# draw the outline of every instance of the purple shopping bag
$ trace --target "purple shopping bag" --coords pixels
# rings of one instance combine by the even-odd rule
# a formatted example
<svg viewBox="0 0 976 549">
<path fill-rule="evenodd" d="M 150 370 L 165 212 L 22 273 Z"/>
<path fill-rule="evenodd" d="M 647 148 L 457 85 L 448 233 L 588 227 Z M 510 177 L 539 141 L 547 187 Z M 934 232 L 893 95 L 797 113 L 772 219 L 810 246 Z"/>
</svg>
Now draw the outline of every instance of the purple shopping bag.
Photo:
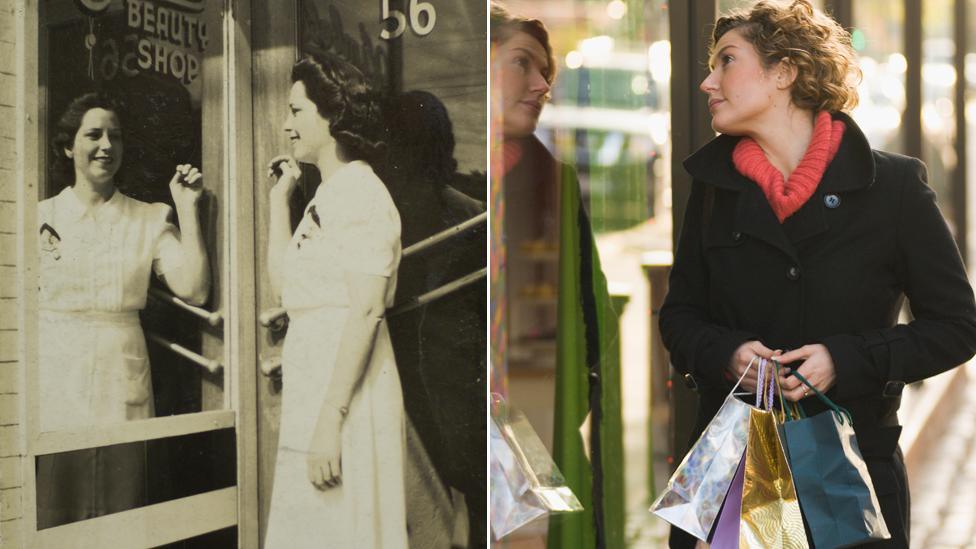
<svg viewBox="0 0 976 549">
<path fill-rule="evenodd" d="M 745 454 L 739 464 L 709 541 L 711 549 L 739 549 L 739 530 L 741 514 L 742 495 L 744 480 L 744 470 Z"/>
</svg>

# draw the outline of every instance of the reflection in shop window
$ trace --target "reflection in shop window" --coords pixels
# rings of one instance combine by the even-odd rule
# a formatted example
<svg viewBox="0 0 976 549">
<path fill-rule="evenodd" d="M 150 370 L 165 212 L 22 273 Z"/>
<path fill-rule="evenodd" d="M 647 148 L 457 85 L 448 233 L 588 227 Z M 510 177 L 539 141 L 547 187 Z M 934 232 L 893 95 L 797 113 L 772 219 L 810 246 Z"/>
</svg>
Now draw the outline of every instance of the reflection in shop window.
<svg viewBox="0 0 976 549">
<path fill-rule="evenodd" d="M 124 2 L 39 2 L 39 106 L 45 117 L 36 151 L 44 166 L 38 187 L 40 233 L 38 323 L 39 361 L 27 399 L 32 432 L 56 432 L 46 439 L 56 447 L 81 433 L 82 447 L 96 432 L 120 438 L 151 423 L 131 424 L 138 420 L 224 408 L 223 331 L 219 313 L 221 273 L 210 266 L 220 265 L 222 235 L 218 215 L 221 202 L 223 49 L 220 8 L 207 8 L 201 0 L 187 0 L 177 3 L 145 0 Z M 129 442 L 37 456 L 34 486 L 39 530 L 127 510 L 170 499 L 168 491 L 208 491 L 214 474 L 181 475 L 189 461 L 163 449 L 163 442 Z M 219 469 L 235 463 L 233 431 L 229 430 L 204 441 L 210 434 L 183 437 L 187 454 L 202 455 L 218 447 L 225 451 Z M 80 124 L 71 119 L 57 125 L 72 101 L 93 91 L 112 99 L 79 104 Z M 205 173 L 202 181 L 180 165 L 192 165 Z M 222 487 L 234 484 L 233 466 L 229 477 L 221 476 Z M 203 308 L 173 300 L 175 292 Z M 169 185 L 180 170 L 185 184 Z M 99 131 L 108 137 L 94 146 Z"/>
<path fill-rule="evenodd" d="M 649 415 L 648 375 L 649 289 L 640 265 L 648 253 L 672 251 L 671 189 L 671 130 L 670 126 L 671 58 L 668 1 L 511 0 L 503 2 L 513 13 L 540 20 L 547 26 L 558 66 L 551 99 L 542 112 L 536 135 L 557 159 L 575 168 L 598 246 L 602 267 L 612 290 L 620 288 L 616 306 L 620 308 L 622 397 L 624 426 L 626 533 L 634 546 L 660 546 L 664 540 L 660 525 L 647 514 L 645 501 L 650 499 L 648 463 L 653 461 L 657 469 L 666 469 L 663 435 L 659 447 L 649 447 L 647 433 L 652 427 Z M 551 402 L 551 372 L 554 360 L 546 360 L 544 344 L 552 338 L 556 309 L 554 278 L 557 255 L 555 246 L 533 241 L 521 249 L 511 249 L 507 282 L 512 299 L 509 328 L 511 338 L 509 380 L 511 402 L 523 410 L 546 444 L 552 444 L 553 410 L 543 403 Z M 516 202 L 508 199 L 506 225 L 514 231 Z M 524 278 L 513 265 L 519 260 L 530 264 Z"/>
</svg>

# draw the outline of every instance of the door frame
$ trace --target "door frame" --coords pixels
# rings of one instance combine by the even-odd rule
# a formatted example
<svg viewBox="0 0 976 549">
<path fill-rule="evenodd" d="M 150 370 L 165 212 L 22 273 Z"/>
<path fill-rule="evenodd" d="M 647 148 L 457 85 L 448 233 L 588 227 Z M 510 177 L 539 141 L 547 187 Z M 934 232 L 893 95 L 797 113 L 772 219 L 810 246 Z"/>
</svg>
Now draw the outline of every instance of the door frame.
<svg viewBox="0 0 976 549">
<path fill-rule="evenodd" d="M 15 11 L 16 41 L 15 49 L 18 115 L 16 121 L 17 247 L 19 343 L 18 347 L 20 382 L 19 416 L 21 420 L 18 454 L 22 456 L 21 478 L 22 490 L 22 547 L 54 546 L 97 547 L 108 541 L 129 546 L 156 546 L 237 525 L 239 547 L 258 547 L 257 494 L 256 345 L 254 220 L 235 213 L 254 212 L 251 188 L 252 116 L 251 93 L 250 0 L 222 0 L 222 88 L 218 106 L 220 139 L 226 152 L 219 155 L 218 175 L 227 204 L 221 211 L 219 222 L 224 236 L 219 255 L 223 277 L 219 288 L 224 320 L 224 343 L 221 361 L 224 365 L 223 410 L 147 419 L 109 427 L 93 427 L 60 432 L 37 432 L 38 405 L 25 396 L 37 394 L 38 251 L 35 235 L 39 192 L 45 176 L 46 156 L 42 141 L 47 126 L 46 91 L 40 84 L 44 61 L 40 56 L 40 0 L 20 0 Z M 127 442 L 145 441 L 217 430 L 235 427 L 237 466 L 237 482 L 235 486 L 56 527 L 36 531 L 35 456 Z M 203 132 L 211 130 L 205 117 Z"/>
</svg>

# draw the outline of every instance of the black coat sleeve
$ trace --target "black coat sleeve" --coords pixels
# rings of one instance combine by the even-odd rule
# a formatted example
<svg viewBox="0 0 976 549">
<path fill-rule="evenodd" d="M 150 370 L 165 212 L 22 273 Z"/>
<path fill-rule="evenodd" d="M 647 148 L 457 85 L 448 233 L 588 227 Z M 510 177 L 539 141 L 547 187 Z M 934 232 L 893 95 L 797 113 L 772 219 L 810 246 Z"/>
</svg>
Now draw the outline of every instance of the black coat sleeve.
<svg viewBox="0 0 976 549">
<path fill-rule="evenodd" d="M 839 399 L 878 394 L 889 381 L 914 382 L 940 373 L 966 362 L 976 353 L 976 308 L 972 289 L 959 253 L 947 225 L 936 204 L 934 192 L 928 187 L 926 169 L 921 161 L 911 158 L 911 165 L 905 167 L 896 229 L 899 276 L 914 317 L 912 322 L 885 329 L 826 337 L 823 342 L 829 349 L 835 365 L 844 365 L 837 369 L 836 385 L 832 393 Z"/>
<path fill-rule="evenodd" d="M 692 187 L 669 280 L 669 289 L 660 313 L 660 326 L 663 342 L 671 354 L 671 361 L 675 368 L 683 374 L 692 374 L 696 382 L 717 388 L 731 388 L 731 384 L 725 378 L 724 373 L 735 350 L 748 340 L 759 339 L 753 334 L 718 325 L 709 318 L 709 276 L 702 243 L 703 223 L 704 184 L 695 180 Z"/>
</svg>

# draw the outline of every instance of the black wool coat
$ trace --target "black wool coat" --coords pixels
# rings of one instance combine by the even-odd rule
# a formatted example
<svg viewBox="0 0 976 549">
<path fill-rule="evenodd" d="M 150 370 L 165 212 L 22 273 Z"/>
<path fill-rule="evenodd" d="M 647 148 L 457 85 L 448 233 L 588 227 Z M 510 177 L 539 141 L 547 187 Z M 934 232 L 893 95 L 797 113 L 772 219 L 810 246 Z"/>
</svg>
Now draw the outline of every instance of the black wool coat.
<svg viewBox="0 0 976 549">
<path fill-rule="evenodd" d="M 903 385 L 938 374 L 968 361 L 976 352 L 976 304 L 960 255 L 926 181 L 926 167 L 918 159 L 872 150 L 862 132 L 846 114 L 832 115 L 847 125 L 839 151 L 827 169 L 814 195 L 793 215 L 780 225 L 759 186 L 738 173 L 731 160 L 738 137 L 719 135 L 683 163 L 694 180 L 659 325 L 674 368 L 695 380 L 700 397 L 698 422 L 690 445 L 713 417 L 732 385 L 723 375 L 734 351 L 747 340 L 758 340 L 771 349 L 791 349 L 818 342 L 829 348 L 836 370 L 836 384 L 826 395 L 852 412 L 857 436 L 893 539 L 884 546 L 908 547 L 908 489 L 902 457 L 896 442 L 901 430 L 896 417 Z M 906 296 L 915 320 L 898 325 L 898 314 Z M 808 414 L 818 414 L 826 408 L 814 397 L 801 401 Z M 674 534 L 671 546 L 684 546 Z"/>
</svg>

